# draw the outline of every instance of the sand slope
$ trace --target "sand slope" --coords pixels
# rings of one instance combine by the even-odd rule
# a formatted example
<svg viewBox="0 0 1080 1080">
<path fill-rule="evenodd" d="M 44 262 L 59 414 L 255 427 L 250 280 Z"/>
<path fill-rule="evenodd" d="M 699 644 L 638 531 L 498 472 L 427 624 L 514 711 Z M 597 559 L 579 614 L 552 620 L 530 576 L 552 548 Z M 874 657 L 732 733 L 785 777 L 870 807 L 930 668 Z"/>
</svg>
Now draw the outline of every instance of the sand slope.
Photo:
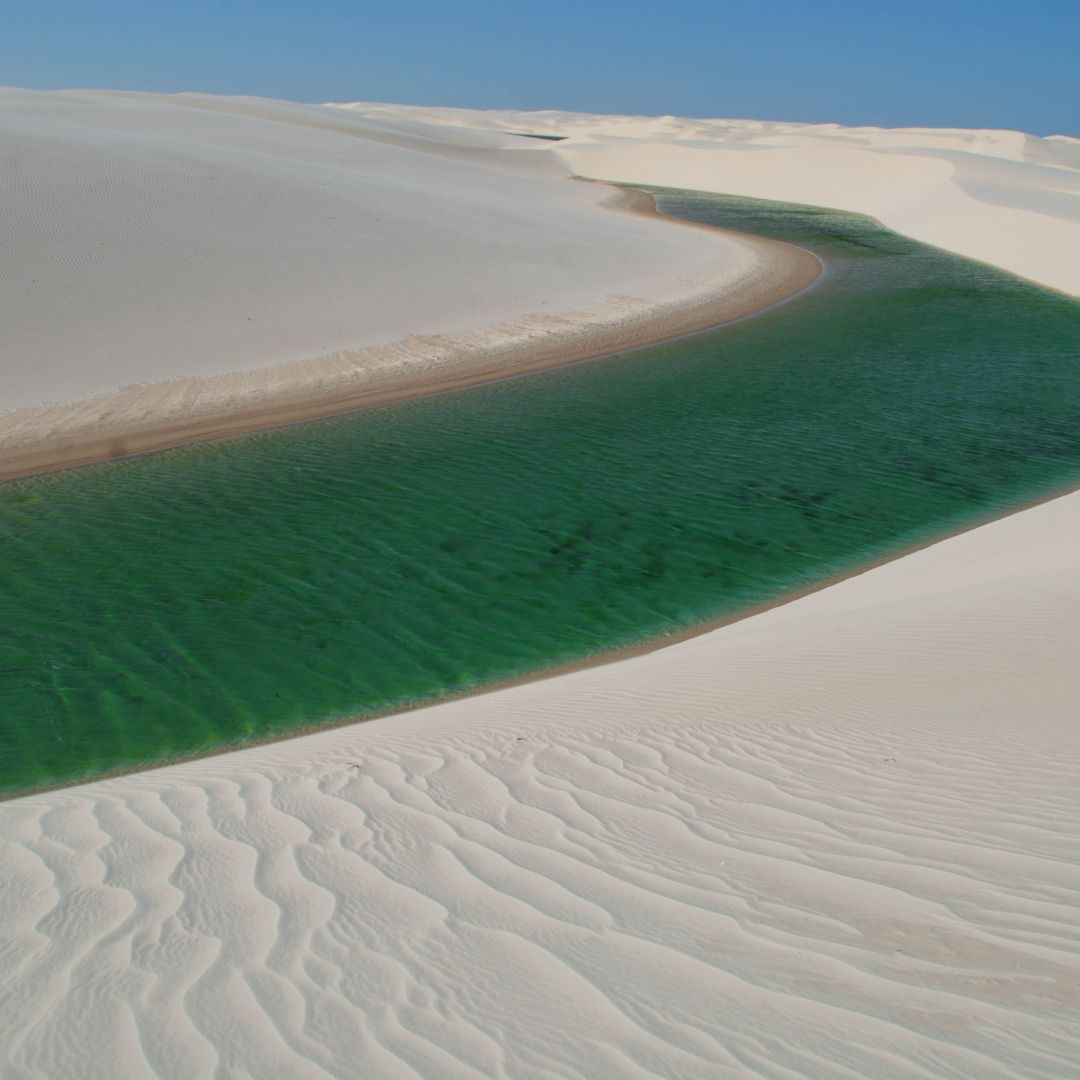
<svg viewBox="0 0 1080 1080">
<path fill-rule="evenodd" d="M 568 168 L 534 140 L 400 121 L 392 124 L 318 106 L 206 96 L 0 90 L 0 137 L 8 166 L 0 172 L 5 231 L 0 267 L 0 410 L 53 401 L 68 401 L 135 383 L 236 372 L 400 342 L 410 335 L 456 335 L 535 316 L 589 312 L 612 319 L 654 313 L 664 302 L 717 293 L 753 269 L 756 257 L 742 241 L 602 209 L 612 193 L 601 186 L 567 183 Z"/>
<path fill-rule="evenodd" d="M 5 228 L 0 263 L 0 479 L 316 417 L 626 349 L 744 316 L 801 290 L 820 274 L 819 260 L 789 244 L 658 220 L 651 199 L 598 184 L 572 183 L 571 167 L 534 139 L 271 101 L 207 96 L 0 90 L 0 138 L 8 167 L 0 171 Z"/>
<path fill-rule="evenodd" d="M 821 205 L 866 213 L 905 235 L 993 264 L 1053 288 L 1080 296 L 1080 141 L 1064 136 L 1042 138 L 1014 131 L 947 129 L 892 129 L 737 120 L 702 120 L 667 117 L 598 116 L 560 112 L 485 112 L 360 103 L 343 107 L 363 117 L 423 120 L 464 130 L 523 131 L 570 136 L 552 150 L 579 174 L 596 178 L 713 191 Z"/>
<path fill-rule="evenodd" d="M 0 1043 L 5 1076 L 595 1076 L 1068 1077 L 1080 1055 L 1080 903 L 1076 640 L 1080 639 L 1080 567 L 1074 541 L 1080 496 L 1070 496 L 939 545 L 771 612 L 645 657 L 314 737 L 0 805 L 3 926 Z"/>
</svg>

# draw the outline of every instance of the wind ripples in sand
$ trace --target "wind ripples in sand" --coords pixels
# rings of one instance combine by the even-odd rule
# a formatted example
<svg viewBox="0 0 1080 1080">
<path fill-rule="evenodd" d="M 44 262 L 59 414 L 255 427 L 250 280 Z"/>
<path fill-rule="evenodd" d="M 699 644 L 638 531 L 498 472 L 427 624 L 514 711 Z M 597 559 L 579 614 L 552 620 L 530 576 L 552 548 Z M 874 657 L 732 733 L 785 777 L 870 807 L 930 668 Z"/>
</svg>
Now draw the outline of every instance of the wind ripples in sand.
<svg viewBox="0 0 1080 1080">
<path fill-rule="evenodd" d="M 663 689 L 627 694 L 607 671 L 587 672 L 590 693 L 551 690 L 539 707 L 526 689 L 444 708 L 437 731 L 419 715 L 330 734 L 237 758 L 217 759 L 4 806 L 4 1055 L 13 1078 L 56 1076 L 674 1076 L 1066 1077 L 1080 1052 L 1074 1005 L 1080 992 L 1073 780 L 1079 762 L 1003 740 L 973 741 L 962 720 L 941 731 L 881 707 L 830 701 L 831 672 L 790 674 L 785 690 L 761 682 L 769 649 L 734 645 L 723 654 L 729 675 L 721 692 L 708 657 L 676 661 L 677 703 Z"/>
</svg>

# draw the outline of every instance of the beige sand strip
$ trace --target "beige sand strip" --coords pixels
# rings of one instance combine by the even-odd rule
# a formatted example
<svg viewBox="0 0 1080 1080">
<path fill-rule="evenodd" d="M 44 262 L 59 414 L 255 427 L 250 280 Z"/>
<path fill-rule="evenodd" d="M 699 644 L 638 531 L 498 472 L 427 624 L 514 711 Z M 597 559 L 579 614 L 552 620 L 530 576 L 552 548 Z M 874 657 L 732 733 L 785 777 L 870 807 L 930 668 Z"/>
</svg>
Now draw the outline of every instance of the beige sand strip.
<svg viewBox="0 0 1080 1080">
<path fill-rule="evenodd" d="M 652 303 L 626 296 L 610 296 L 598 305 L 577 312 L 530 316 L 463 335 L 413 336 L 391 346 L 379 346 L 253 371 L 187 378 L 131 387 L 73 404 L 24 407 L 0 416 L 0 479 L 9 479 L 261 430 L 450 391 L 641 347 L 729 323 L 768 308 L 810 286 L 820 276 L 822 265 L 814 254 L 789 244 L 664 217 L 672 224 L 717 232 L 751 250 L 755 260 L 749 272 L 732 282 L 726 272 L 714 290 L 692 292 L 687 298 Z M 609 205 L 638 214 L 659 216 L 653 197 L 642 191 L 615 189 Z"/>
</svg>

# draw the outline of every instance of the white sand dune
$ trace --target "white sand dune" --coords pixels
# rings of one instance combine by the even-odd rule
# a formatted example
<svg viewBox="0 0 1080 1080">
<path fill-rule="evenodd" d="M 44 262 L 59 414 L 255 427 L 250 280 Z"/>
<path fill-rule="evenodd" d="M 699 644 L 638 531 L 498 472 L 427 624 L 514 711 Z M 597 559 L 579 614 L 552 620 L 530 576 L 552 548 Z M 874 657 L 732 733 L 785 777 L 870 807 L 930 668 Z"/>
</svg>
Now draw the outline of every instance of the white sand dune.
<svg viewBox="0 0 1080 1080">
<path fill-rule="evenodd" d="M 993 264 L 1072 295 L 1080 295 L 1080 142 L 1064 136 L 1042 138 L 1014 131 L 947 129 L 894 129 L 739 120 L 700 120 L 669 117 L 598 116 L 563 112 L 482 111 L 357 103 L 339 107 L 370 119 L 409 119 L 466 130 L 513 131 L 567 136 L 553 151 L 580 175 L 601 179 L 738 194 L 845 209 L 871 215 L 902 234 Z"/>
<path fill-rule="evenodd" d="M 603 188 L 565 182 L 566 168 L 530 140 L 401 121 L 393 126 L 338 110 L 253 99 L 76 92 L 49 93 L 0 90 L 0 138 L 11 167 L 0 172 L 6 236 L 0 267 L 2 408 L 77 398 L 135 383 L 232 372 L 399 341 L 410 334 L 455 334 L 543 312 L 559 313 L 603 304 L 612 294 L 640 295 L 640 307 L 731 282 L 754 261 L 743 246 L 718 236 L 597 209 L 611 193 Z"/>
<path fill-rule="evenodd" d="M 263 100 L 206 96 L 0 90 L 0 142 L 9 166 L 0 171 L 4 234 L 0 255 L 0 476 L 55 463 L 70 463 L 236 429 L 326 413 L 443 382 L 464 381 L 622 348 L 742 315 L 801 288 L 819 271 L 805 252 L 716 230 L 675 228 L 650 216 L 612 212 L 610 187 L 568 182 L 570 168 L 534 139 L 401 120 L 368 119 L 346 111 Z M 784 283 L 794 261 L 802 267 L 799 281 Z"/>
<path fill-rule="evenodd" d="M 2 940 L 0 1051 L 4 1077 L 490 1077 L 1073 1077 L 1080 1054 L 1080 746 L 1075 725 L 1080 691 L 1080 565 L 1075 546 L 1078 494 L 961 536 L 752 619 L 639 658 L 319 735 L 0 805 Z"/>
<path fill-rule="evenodd" d="M 6 1077 L 721 1077 L 1074 1077 L 1080 1054 L 1080 744 L 1076 729 L 1080 700 L 1080 495 L 1068 496 L 945 542 L 762 615 L 642 657 L 356 726 L 0 805 L 0 1074 Z M 852 206 L 941 244 L 959 216 L 957 248 L 1073 292 L 1064 240 L 1072 236 L 1075 142 L 998 133 L 867 132 L 732 122 L 728 147 L 711 122 L 579 117 L 569 143 L 541 143 L 498 166 L 536 185 L 538 236 L 565 213 L 603 248 L 610 240 L 589 192 L 550 196 L 543 168 L 657 183 L 733 190 L 737 174 L 749 194 Z M 360 123 L 390 187 L 413 154 L 467 171 L 499 130 L 544 131 L 540 114 L 487 115 L 364 105 L 361 116 L 325 124 Z M 282 124 L 321 141 L 309 110 L 202 98 L 191 104 L 200 156 L 206 115 L 242 113 L 274 146 L 245 148 L 259 170 L 284 168 Z M 179 133 L 155 147 L 160 102 L 109 95 L 108 120 L 130 99 L 133 156 L 174 156 Z M 505 207 L 505 188 L 471 174 L 451 199 L 466 233 Z M 456 268 L 447 260 L 403 287 L 422 309 Z M 691 231 L 670 228 L 670 263 L 697 258 Z M 598 283 L 606 265 L 599 253 L 579 274 Z M 91 94 L 56 108 L 104 109 Z M 572 119 L 551 114 L 549 131 L 563 133 Z M 292 258 L 268 239 L 259 256 Z M 229 212 L 264 212 L 255 196 Z M 1015 252 L 997 233 L 1015 227 Z"/>
</svg>

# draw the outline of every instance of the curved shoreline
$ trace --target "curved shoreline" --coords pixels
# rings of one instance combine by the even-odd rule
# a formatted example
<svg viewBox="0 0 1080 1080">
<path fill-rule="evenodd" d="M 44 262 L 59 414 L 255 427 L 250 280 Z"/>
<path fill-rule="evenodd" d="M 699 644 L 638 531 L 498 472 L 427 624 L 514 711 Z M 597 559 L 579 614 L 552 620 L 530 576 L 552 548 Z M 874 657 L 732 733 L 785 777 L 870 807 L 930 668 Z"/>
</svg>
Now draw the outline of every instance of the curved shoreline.
<svg viewBox="0 0 1080 1080">
<path fill-rule="evenodd" d="M 809 594 L 823 590 L 849 577 L 860 576 L 866 571 L 888 563 L 989 522 L 1006 518 L 1075 490 L 1075 478 L 1070 478 L 1060 489 L 1052 491 L 1045 488 L 1021 505 L 1001 505 L 976 509 L 974 517 L 942 523 L 947 531 L 931 533 L 909 533 L 904 547 L 890 547 L 895 542 L 890 539 L 887 547 L 867 550 L 862 561 L 848 564 L 846 568 L 798 589 L 785 592 L 752 606 L 739 608 L 717 617 L 656 636 L 641 638 L 549 666 L 545 665 L 456 692 L 400 702 L 375 712 L 358 713 L 328 712 L 335 719 L 237 744 L 227 744 L 189 754 L 183 753 L 150 766 L 155 768 L 184 761 L 200 759 L 271 743 L 288 742 L 307 735 L 352 725 L 363 721 L 437 705 L 462 698 L 481 697 L 509 686 L 543 681 L 568 672 L 604 666 L 612 662 L 660 650 L 684 640 L 698 637 L 720 627 L 735 623 Z M 77 786 L 112 775 L 146 771 L 146 765 L 61 783 L 58 787 Z M 0 797 L 6 799 L 50 789 L 51 785 Z M 769 331 L 767 323 L 758 329 Z"/>
<path fill-rule="evenodd" d="M 396 705 L 372 712 L 342 715 L 288 731 L 171 757 L 146 764 L 134 765 L 22 790 L 0 791 L 0 804 L 138 774 L 149 773 L 195 762 L 316 736 L 386 718 L 440 707 L 449 703 L 481 697 L 523 685 L 533 684 L 645 656 L 723 629 L 793 603 L 936 546 L 1080 492 L 1080 482 L 1073 482 L 1015 505 L 991 511 L 973 520 L 885 553 L 778 596 L 668 633 L 588 654 L 569 661 L 524 672 L 459 691 Z"/>
<path fill-rule="evenodd" d="M 745 276 L 703 296 L 657 302 L 644 309 L 614 295 L 588 311 L 533 316 L 461 336 L 413 336 L 399 343 L 230 375 L 198 377 L 130 387 L 71 404 L 23 407 L 0 415 L 0 481 L 133 456 L 189 444 L 250 433 L 452 391 L 654 345 L 735 322 L 787 300 L 816 282 L 824 269 L 819 257 L 791 244 L 673 218 L 660 212 L 651 193 L 617 186 L 606 205 L 626 212 L 662 218 L 670 224 L 717 232 L 754 250 L 757 262 Z"/>
</svg>

